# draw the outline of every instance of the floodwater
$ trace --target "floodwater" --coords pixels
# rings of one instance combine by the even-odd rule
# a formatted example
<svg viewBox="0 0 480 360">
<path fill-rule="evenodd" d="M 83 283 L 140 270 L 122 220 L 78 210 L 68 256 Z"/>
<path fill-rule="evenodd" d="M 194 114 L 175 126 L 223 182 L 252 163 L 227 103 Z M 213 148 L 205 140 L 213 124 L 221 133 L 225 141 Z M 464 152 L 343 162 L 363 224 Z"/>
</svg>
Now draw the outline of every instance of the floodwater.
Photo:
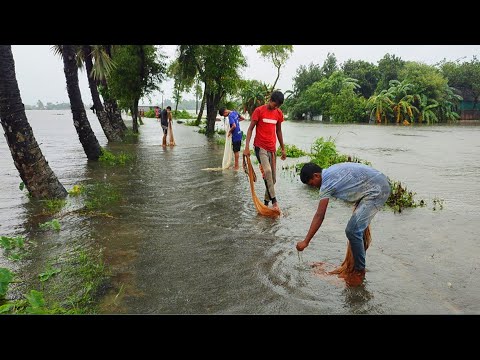
<svg viewBox="0 0 480 360">
<path fill-rule="evenodd" d="M 71 243 L 102 248 L 105 262 L 109 269 L 110 287 L 98 300 L 100 313 L 166 314 L 480 314 L 480 248 L 478 244 L 478 223 L 480 219 L 480 126 L 419 126 L 333 125 L 316 122 L 285 122 L 283 128 L 285 142 L 309 151 L 312 141 L 320 136 L 336 138 L 337 150 L 371 161 L 372 165 L 394 180 L 398 180 L 427 202 L 427 207 L 410 209 L 396 214 L 386 208 L 378 213 L 371 224 L 372 244 L 367 253 L 366 283 L 356 288 L 347 288 L 342 281 L 317 276 L 309 265 L 317 261 L 339 265 L 345 256 L 346 240 L 344 230 L 352 210 L 351 206 L 340 201 L 331 201 L 323 225 L 300 258 L 294 244 L 305 236 L 318 203 L 318 192 L 302 184 L 296 175 L 280 167 L 306 159 L 279 160 L 276 191 L 283 214 L 278 220 L 258 216 L 251 198 L 247 176 L 241 171 L 204 171 L 200 169 L 220 167 L 224 148 L 196 132 L 196 128 L 174 123 L 175 147 L 162 149 L 160 124 L 153 119 L 146 119 L 137 144 L 108 145 L 94 114 L 87 114 L 101 145 L 115 152 L 124 151 L 136 155 L 136 160 L 125 167 L 107 168 L 95 163 L 88 163 L 74 129 L 70 111 L 51 111 L 27 111 L 28 118 L 45 157 L 68 191 L 74 184 L 96 181 L 107 182 L 115 186 L 122 196 L 122 202 L 107 211 L 114 217 L 88 217 L 72 214 L 61 218 L 62 229 L 59 233 L 44 235 L 36 230 L 35 210 L 18 186 L 21 181 L 4 138 L 0 138 L 0 235 L 9 236 L 21 234 L 34 239 L 39 245 L 34 260 L 23 269 L 33 271 L 35 262 L 44 262 Z M 256 186 L 257 194 L 263 199 L 264 186 L 260 179 Z M 433 209 L 433 199 L 443 200 L 443 209 Z M 241 122 L 241 127 L 245 132 L 249 122 Z M 6 261 L 0 256 L 0 265 Z"/>
</svg>

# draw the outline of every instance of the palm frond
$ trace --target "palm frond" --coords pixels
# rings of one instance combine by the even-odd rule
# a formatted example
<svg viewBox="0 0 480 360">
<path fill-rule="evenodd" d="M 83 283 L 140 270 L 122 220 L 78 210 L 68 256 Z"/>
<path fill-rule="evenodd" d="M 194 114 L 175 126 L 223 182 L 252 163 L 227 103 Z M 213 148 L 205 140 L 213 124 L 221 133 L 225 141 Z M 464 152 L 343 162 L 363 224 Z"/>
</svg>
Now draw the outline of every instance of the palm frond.
<svg viewBox="0 0 480 360">
<path fill-rule="evenodd" d="M 63 53 L 63 45 L 52 45 L 50 48 L 50 49 L 54 54 L 54 55 L 62 57 L 63 56 L 62 51 Z"/>
<path fill-rule="evenodd" d="M 92 71 L 92 75 L 95 80 L 101 80 L 105 79 L 108 75 L 116 66 L 115 62 L 111 59 L 103 46 L 99 45 L 92 45 L 92 56 L 94 60 L 94 65 Z"/>
</svg>

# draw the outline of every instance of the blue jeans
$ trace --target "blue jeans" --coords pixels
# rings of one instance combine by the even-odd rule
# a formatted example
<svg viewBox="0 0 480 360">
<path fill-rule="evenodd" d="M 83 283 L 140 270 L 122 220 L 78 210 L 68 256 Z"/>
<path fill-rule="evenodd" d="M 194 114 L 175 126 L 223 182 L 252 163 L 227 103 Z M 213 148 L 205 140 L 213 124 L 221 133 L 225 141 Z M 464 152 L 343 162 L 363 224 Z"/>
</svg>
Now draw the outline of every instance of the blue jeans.
<svg viewBox="0 0 480 360">
<path fill-rule="evenodd" d="M 355 264 L 354 267 L 355 270 L 361 270 L 365 269 L 365 260 L 366 254 L 364 246 L 363 237 L 364 232 L 377 212 L 382 208 L 390 195 L 391 189 L 387 179 L 385 175 L 381 174 L 369 181 L 365 186 L 370 188 L 369 194 L 360 200 L 347 225 L 345 232 L 350 244 Z"/>
</svg>

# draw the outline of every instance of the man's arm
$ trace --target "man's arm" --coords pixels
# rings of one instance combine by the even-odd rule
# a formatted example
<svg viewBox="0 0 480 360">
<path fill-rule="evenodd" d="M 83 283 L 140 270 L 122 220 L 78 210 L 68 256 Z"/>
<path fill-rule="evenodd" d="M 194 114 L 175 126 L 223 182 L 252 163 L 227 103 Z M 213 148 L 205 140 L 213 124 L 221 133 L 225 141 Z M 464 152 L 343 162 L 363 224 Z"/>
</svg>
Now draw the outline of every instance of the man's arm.
<svg viewBox="0 0 480 360">
<path fill-rule="evenodd" d="M 256 126 L 257 122 L 256 120 L 251 120 L 251 122 L 248 129 L 246 137 L 245 146 L 245 148 L 243 154 L 246 156 L 250 156 L 250 152 L 249 145 L 253 130 L 254 127 Z"/>
<path fill-rule="evenodd" d="M 330 198 L 324 198 L 320 200 L 316 213 L 313 218 L 308 232 L 304 240 L 297 243 L 295 248 L 299 251 L 303 251 L 309 244 L 311 240 L 316 233 L 320 227 L 324 219 L 328 204 Z"/>
<path fill-rule="evenodd" d="M 236 127 L 236 124 L 234 123 L 230 125 L 230 129 L 228 133 L 228 136 L 231 136 L 233 132 L 233 131 Z"/>
<path fill-rule="evenodd" d="M 286 159 L 286 153 L 284 144 L 283 140 L 283 136 L 281 126 L 281 122 L 277 122 L 276 127 L 276 132 L 281 148 L 282 156 L 281 154 L 281 159 L 284 160 Z"/>
</svg>

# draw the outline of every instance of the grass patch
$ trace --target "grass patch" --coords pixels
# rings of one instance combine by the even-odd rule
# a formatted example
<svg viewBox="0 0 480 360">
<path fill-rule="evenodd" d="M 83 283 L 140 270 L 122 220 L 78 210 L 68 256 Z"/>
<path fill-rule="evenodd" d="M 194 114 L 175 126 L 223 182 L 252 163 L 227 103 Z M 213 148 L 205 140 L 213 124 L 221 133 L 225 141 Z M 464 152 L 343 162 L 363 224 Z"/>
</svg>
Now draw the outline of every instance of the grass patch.
<svg viewBox="0 0 480 360">
<path fill-rule="evenodd" d="M 126 129 L 128 130 L 124 133 L 124 137 L 122 141 L 122 142 L 127 143 L 135 143 L 137 142 L 139 137 L 139 133 L 135 133 L 132 129 Z"/>
<path fill-rule="evenodd" d="M 84 190 L 85 204 L 86 209 L 90 211 L 97 210 L 104 210 L 109 208 L 113 205 L 119 202 L 122 199 L 117 191 L 110 183 L 98 183 L 86 185 Z"/>
<path fill-rule="evenodd" d="M 16 275 L 6 268 L 0 268 L 0 314 L 93 314 L 97 312 L 94 301 L 97 293 L 106 279 L 106 271 L 101 250 L 96 252 L 91 249 L 87 250 L 78 247 L 71 252 L 62 256 L 57 262 L 56 267 L 49 264 L 44 272 L 38 274 L 34 284 L 42 289 L 31 289 L 25 293 L 21 299 L 6 299 L 10 283 L 21 282 L 15 280 Z"/>
<path fill-rule="evenodd" d="M 99 161 L 109 166 L 124 166 L 134 158 L 130 155 L 123 152 L 122 152 L 116 155 L 109 151 L 103 148 L 102 149 L 102 154 L 99 159 Z"/>
</svg>

